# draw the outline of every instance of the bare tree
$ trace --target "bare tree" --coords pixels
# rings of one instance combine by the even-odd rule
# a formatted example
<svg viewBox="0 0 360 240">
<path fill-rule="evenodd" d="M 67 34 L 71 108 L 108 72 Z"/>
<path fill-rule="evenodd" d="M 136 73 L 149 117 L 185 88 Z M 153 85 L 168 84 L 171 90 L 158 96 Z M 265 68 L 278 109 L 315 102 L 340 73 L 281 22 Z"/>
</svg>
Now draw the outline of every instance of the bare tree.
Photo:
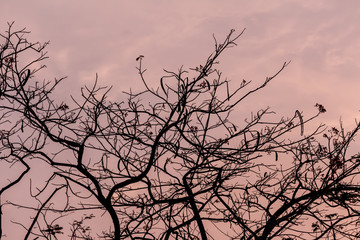
<svg viewBox="0 0 360 240">
<path fill-rule="evenodd" d="M 73 239 L 94 239 L 91 222 L 103 213 L 111 219 L 112 226 L 96 236 L 105 239 L 298 239 L 339 239 L 360 237 L 356 229 L 359 220 L 358 205 L 360 199 L 358 183 L 359 155 L 347 153 L 351 142 L 359 129 L 359 125 L 348 133 L 342 128 L 327 128 L 322 125 L 312 131 L 303 129 L 306 124 L 327 110 L 320 104 L 316 104 L 318 112 L 306 120 L 298 110 L 292 117 L 276 119 L 276 115 L 268 108 L 243 115 L 243 122 L 233 116 L 241 111 L 240 106 L 248 97 L 263 88 L 289 64 L 285 62 L 274 75 L 265 79 L 259 86 L 251 88 L 252 83 L 244 80 L 234 83 L 224 78 L 218 67 L 218 58 L 225 50 L 234 46 L 243 32 L 236 34 L 233 29 L 220 44 L 214 36 L 215 50 L 203 64 L 187 70 L 167 71 L 160 79 L 158 87 L 154 88 L 147 82 L 143 65 L 144 56 L 139 56 L 137 69 L 145 89 L 139 93 L 127 92 L 127 100 L 123 102 L 109 101 L 110 88 L 99 87 L 96 79 L 93 87 L 83 87 L 79 95 L 72 98 L 72 102 L 60 102 L 53 93 L 64 79 L 49 81 L 36 81 L 36 74 L 43 66 L 45 44 L 27 42 L 25 29 L 15 32 L 11 23 L 3 36 L 0 55 L 1 79 L 0 85 L 1 103 L 1 164 L 9 163 L 23 166 L 23 171 L 1 188 L 0 194 L 15 187 L 27 174 L 29 179 L 37 178 L 30 171 L 45 163 L 51 173 L 40 188 L 31 185 L 30 196 L 38 202 L 37 206 L 30 206 L 12 201 L 5 204 L 33 211 L 31 223 L 19 223 L 26 231 L 25 238 L 57 239 L 60 235 Z M 64 219 L 72 219 L 70 226 L 64 225 Z M 149 103 L 143 99 L 152 99 Z"/>
</svg>

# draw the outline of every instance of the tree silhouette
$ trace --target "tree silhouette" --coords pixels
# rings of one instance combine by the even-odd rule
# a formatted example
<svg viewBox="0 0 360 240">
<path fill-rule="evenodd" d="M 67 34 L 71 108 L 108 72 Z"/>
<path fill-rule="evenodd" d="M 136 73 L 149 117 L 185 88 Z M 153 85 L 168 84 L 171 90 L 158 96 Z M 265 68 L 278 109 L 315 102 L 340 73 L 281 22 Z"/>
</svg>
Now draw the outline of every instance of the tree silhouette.
<svg viewBox="0 0 360 240">
<path fill-rule="evenodd" d="M 305 119 L 300 111 L 295 111 L 293 117 L 276 119 L 276 115 L 268 108 L 249 113 L 241 112 L 244 120 L 235 119 L 234 113 L 239 113 L 241 104 L 272 81 L 289 63 L 284 63 L 274 75 L 266 78 L 261 85 L 251 88 L 251 81 L 229 82 L 218 68 L 218 58 L 226 50 L 236 45 L 236 41 L 242 34 L 232 30 L 220 44 L 215 37 L 215 51 L 200 65 L 186 70 L 166 71 L 159 81 L 158 87 L 153 89 L 146 80 L 144 65 L 145 57 L 141 55 L 137 58 L 137 69 L 145 90 L 136 93 L 126 92 L 127 100 L 122 102 L 109 100 L 110 88 L 98 86 L 96 78 L 92 87 L 82 87 L 80 94 L 69 101 L 62 101 L 53 93 L 64 80 L 38 81 L 36 75 L 46 57 L 45 44 L 32 43 L 27 40 L 28 33 L 25 29 L 13 31 L 13 24 L 9 24 L 8 30 L 2 36 L 0 59 L 1 77 L 0 88 L 1 166 L 22 166 L 13 173 L 10 167 L 2 178 L 0 191 L 1 205 L 31 210 L 30 221 L 12 220 L 26 230 L 23 239 L 93 239 L 97 238 L 110 239 L 333 239 L 354 239 L 360 237 L 357 227 L 359 220 L 358 205 L 360 199 L 358 182 L 359 154 L 348 153 L 350 145 L 359 129 L 359 124 L 350 133 L 343 129 L 321 125 L 312 131 L 303 129 L 309 122 L 327 110 L 320 104 L 316 104 L 317 114 Z M 30 197 L 37 202 L 37 206 L 7 200 L 2 196 L 24 181 L 31 181 L 29 196 L 24 192 L 22 198 Z M 102 219 L 103 214 L 113 224 L 98 235 L 93 232 L 97 227 L 93 220 Z M 46 166 L 50 176 L 40 184 L 33 184 L 42 165 Z M 6 228 L 3 223 L 2 235 L 6 236 Z M 10 213 L 3 211 L 3 216 Z"/>
</svg>

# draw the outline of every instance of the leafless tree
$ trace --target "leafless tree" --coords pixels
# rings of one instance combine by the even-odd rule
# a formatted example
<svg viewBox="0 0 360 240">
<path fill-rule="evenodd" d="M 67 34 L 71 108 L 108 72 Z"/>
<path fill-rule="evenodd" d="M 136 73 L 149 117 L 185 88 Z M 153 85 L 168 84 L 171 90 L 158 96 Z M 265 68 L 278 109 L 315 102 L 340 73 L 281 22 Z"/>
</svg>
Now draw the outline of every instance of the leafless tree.
<svg viewBox="0 0 360 240">
<path fill-rule="evenodd" d="M 82 87 L 80 94 L 67 102 L 58 99 L 53 93 L 64 80 L 38 81 L 36 75 L 46 57 L 45 44 L 29 43 L 25 29 L 15 31 L 10 23 L 8 30 L 1 35 L 0 72 L 1 166 L 17 165 L 21 169 L 2 177 L 0 195 L 15 188 L 23 179 L 35 179 L 39 164 L 48 166 L 49 176 L 40 187 L 31 185 L 29 197 L 38 202 L 36 206 L 2 200 L 1 204 L 32 210 L 31 222 L 18 222 L 26 231 L 24 239 L 55 239 L 64 237 L 70 239 L 96 239 L 90 221 L 101 217 L 99 212 L 109 217 L 112 226 L 96 236 L 105 239 L 271 239 L 352 239 L 360 237 L 357 227 L 359 222 L 358 205 L 360 199 L 358 182 L 359 154 L 348 153 L 349 147 L 359 129 L 359 124 L 350 133 L 343 129 L 321 125 L 311 131 L 303 128 L 312 120 L 327 110 L 320 104 L 316 104 L 317 113 L 306 120 L 300 111 L 295 111 L 294 116 L 280 119 L 268 107 L 248 114 L 241 111 L 241 104 L 264 87 L 289 64 L 285 62 L 276 73 L 257 87 L 247 80 L 231 82 L 222 76 L 217 58 L 226 50 L 236 45 L 236 41 L 242 34 L 232 30 L 220 44 L 214 36 L 215 50 L 203 64 L 187 70 L 167 71 L 154 89 L 146 79 L 143 55 L 137 58 L 139 76 L 145 88 L 139 93 L 126 92 L 127 100 L 122 102 L 112 101 L 109 95 L 111 88 L 98 87 L 97 78 L 92 87 Z M 67 227 L 63 219 L 74 219 Z"/>
</svg>

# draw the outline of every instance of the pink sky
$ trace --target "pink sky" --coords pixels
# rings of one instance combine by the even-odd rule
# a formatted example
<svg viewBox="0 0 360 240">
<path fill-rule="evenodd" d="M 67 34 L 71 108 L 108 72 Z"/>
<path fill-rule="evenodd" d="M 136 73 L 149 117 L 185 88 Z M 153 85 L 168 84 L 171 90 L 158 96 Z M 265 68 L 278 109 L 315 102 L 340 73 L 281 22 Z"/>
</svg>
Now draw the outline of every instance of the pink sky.
<svg viewBox="0 0 360 240">
<path fill-rule="evenodd" d="M 222 1 L 208 0 L 186 1 L 162 0 L 122 1 L 69 0 L 53 1 L 45 0 L 17 1 L 1 0 L 0 31 L 6 30 L 6 22 L 15 21 L 15 28 L 27 27 L 32 33 L 30 38 L 34 41 L 52 41 L 47 51 L 50 58 L 47 62 L 48 67 L 43 74 L 49 78 L 68 76 L 68 80 L 60 91 L 65 94 L 71 93 L 76 95 L 83 84 L 91 84 L 98 72 L 101 85 L 114 85 L 114 96 L 121 95 L 121 91 L 141 90 L 141 81 L 137 75 L 135 58 L 140 54 L 145 56 L 143 62 L 148 70 L 146 75 L 149 82 L 156 88 L 163 69 L 176 70 L 182 65 L 186 68 L 202 64 L 214 48 L 213 33 L 221 41 L 233 27 L 239 32 L 246 27 L 245 34 L 238 40 L 238 46 L 226 52 L 221 59 L 221 70 L 237 87 L 243 79 L 252 80 L 254 87 L 262 83 L 265 78 L 275 73 L 285 61 L 292 61 L 285 71 L 266 88 L 250 98 L 245 113 L 269 106 L 281 115 L 291 115 L 298 109 L 304 112 L 305 117 L 316 113 L 315 103 L 322 103 L 328 111 L 318 120 L 336 126 L 341 116 L 346 125 L 353 128 L 355 118 L 359 117 L 360 102 L 358 96 L 360 85 L 360 0 L 339 1 L 329 0 L 257 0 L 253 1 L 241 0 Z"/>
<path fill-rule="evenodd" d="M 243 79 L 253 80 L 254 86 L 272 74 L 286 61 L 292 61 L 288 68 L 269 86 L 254 98 L 253 109 L 270 106 L 280 114 L 290 115 L 297 109 L 304 111 L 305 115 L 310 114 L 317 110 L 312 106 L 318 102 L 324 105 L 328 111 L 321 121 L 336 124 L 341 116 L 345 122 L 352 125 L 359 112 L 358 94 L 360 70 L 359 66 L 360 50 L 360 2 L 356 0 L 340 1 L 325 0 L 321 1 L 292 0 L 252 1 L 239 0 L 227 1 L 140 1 L 92 1 L 86 0 L 68 1 L 53 1 L 37 0 L 33 1 L 2 1 L 1 6 L 0 29 L 5 29 L 7 21 L 15 21 L 17 27 L 25 27 L 32 32 L 31 39 L 43 41 L 50 40 L 48 68 L 45 76 L 56 77 L 68 76 L 71 83 L 71 91 L 74 95 L 82 85 L 93 81 L 98 72 L 101 85 L 114 85 L 116 90 L 140 89 L 141 83 L 136 74 L 136 57 L 140 54 L 145 55 L 144 64 L 148 67 L 147 78 L 155 87 L 163 69 L 175 70 L 182 65 L 192 67 L 201 63 L 213 49 L 213 32 L 220 40 L 233 28 L 239 31 L 246 27 L 245 35 L 238 41 L 239 46 L 223 55 L 221 68 L 226 76 L 235 84 Z"/>
</svg>

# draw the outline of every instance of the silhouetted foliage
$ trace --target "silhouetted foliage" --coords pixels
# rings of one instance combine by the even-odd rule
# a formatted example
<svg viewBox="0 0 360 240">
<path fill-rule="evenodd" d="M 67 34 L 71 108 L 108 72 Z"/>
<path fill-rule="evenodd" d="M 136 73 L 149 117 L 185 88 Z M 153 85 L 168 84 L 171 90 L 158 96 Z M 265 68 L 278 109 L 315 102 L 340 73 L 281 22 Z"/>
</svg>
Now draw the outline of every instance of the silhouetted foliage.
<svg viewBox="0 0 360 240">
<path fill-rule="evenodd" d="M 300 111 L 295 111 L 293 117 L 276 119 L 276 115 L 267 108 L 250 113 L 244 112 L 240 106 L 248 97 L 263 88 L 289 64 L 285 62 L 275 74 L 256 87 L 246 80 L 231 82 L 225 78 L 217 67 L 219 56 L 226 50 L 236 45 L 236 41 L 242 34 L 232 30 L 220 44 L 214 36 L 215 50 L 202 64 L 188 70 L 166 71 L 155 89 L 146 80 L 144 65 L 145 57 L 141 55 L 137 58 L 137 70 L 145 89 L 139 93 L 127 92 L 127 100 L 122 102 L 112 101 L 108 96 L 111 88 L 98 86 L 97 78 L 92 87 L 83 87 L 78 96 L 66 101 L 53 93 L 64 80 L 40 81 L 36 75 L 46 57 L 45 44 L 28 42 L 26 29 L 14 30 L 10 23 L 8 30 L 1 35 L 0 56 L 0 108 L 1 168 L 10 167 L 1 178 L 1 207 L 22 207 L 25 216 L 11 220 L 25 229 L 24 239 L 257 239 L 354 239 L 360 237 L 359 225 L 359 154 L 348 154 L 349 146 L 359 129 L 359 124 L 352 131 L 321 125 L 312 131 L 304 128 L 312 120 L 326 111 L 323 105 L 316 103 L 317 113 L 306 119 Z M 5 193 L 14 189 L 22 182 L 31 180 L 30 194 L 23 190 L 21 198 L 32 198 L 38 205 L 6 200 Z M 51 174 L 43 183 L 32 183 L 42 170 Z M 100 226 L 93 221 L 104 221 L 103 215 L 110 219 L 108 228 L 99 230 Z M 2 237 L 7 234 L 7 224 L 2 223 Z M 11 165 L 23 166 L 12 172 Z M 10 215 L 9 211 L 3 211 L 1 217 Z M 48 169 L 37 169 L 45 164 Z"/>
</svg>

